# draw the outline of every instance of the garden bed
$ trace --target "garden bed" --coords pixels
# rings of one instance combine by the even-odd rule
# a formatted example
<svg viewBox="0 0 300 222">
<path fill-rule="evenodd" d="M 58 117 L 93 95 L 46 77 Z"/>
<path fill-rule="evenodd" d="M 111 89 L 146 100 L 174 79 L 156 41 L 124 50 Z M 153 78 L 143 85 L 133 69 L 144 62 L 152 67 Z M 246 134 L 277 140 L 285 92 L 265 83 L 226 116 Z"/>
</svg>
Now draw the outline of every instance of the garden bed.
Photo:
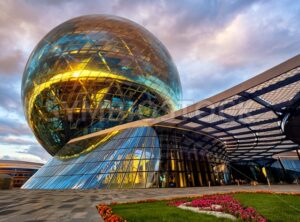
<svg viewBox="0 0 300 222">
<path fill-rule="evenodd" d="M 218 217 L 225 218 L 233 220 L 239 219 L 243 221 L 256 222 L 266 222 L 266 219 L 257 212 L 254 208 L 241 206 L 243 205 L 231 195 L 204 195 L 203 197 L 194 199 L 190 201 L 186 201 L 182 200 L 169 202 L 168 204 L 171 206 L 180 207 L 178 208 L 189 210 L 198 213 L 203 213 Z"/>
<path fill-rule="evenodd" d="M 258 192 L 254 193 L 243 192 L 241 193 L 232 193 L 225 195 L 211 195 L 195 197 L 189 197 L 184 199 L 153 200 L 149 200 L 127 203 L 115 203 L 109 206 L 103 205 L 98 205 L 97 208 L 105 221 L 126 221 L 130 222 L 141 221 L 168 221 L 172 222 L 181 221 L 233 221 L 229 218 L 219 218 L 212 215 L 200 214 L 176 207 L 183 204 L 186 205 L 192 205 L 187 207 L 205 208 L 205 211 L 227 213 L 237 218 L 237 221 L 260 221 L 280 221 L 300 221 L 300 197 L 299 193 L 282 194 L 266 192 Z M 226 207 L 221 208 L 226 203 Z M 215 209 L 217 205 L 219 209 Z M 250 217 L 245 215 L 252 215 Z"/>
</svg>

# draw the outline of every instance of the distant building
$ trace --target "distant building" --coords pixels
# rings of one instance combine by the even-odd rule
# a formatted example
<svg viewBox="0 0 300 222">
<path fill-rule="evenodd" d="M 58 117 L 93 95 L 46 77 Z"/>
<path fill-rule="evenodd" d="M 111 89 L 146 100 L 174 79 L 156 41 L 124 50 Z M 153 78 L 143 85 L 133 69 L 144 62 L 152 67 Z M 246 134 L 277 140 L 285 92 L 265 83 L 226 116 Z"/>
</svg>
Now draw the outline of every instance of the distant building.
<svg viewBox="0 0 300 222">
<path fill-rule="evenodd" d="M 12 180 L 12 187 L 21 187 L 35 172 L 43 166 L 43 164 L 23 161 L 9 160 L 0 160 L 0 178 L 3 179 L 7 179 L 10 177 Z"/>
</svg>

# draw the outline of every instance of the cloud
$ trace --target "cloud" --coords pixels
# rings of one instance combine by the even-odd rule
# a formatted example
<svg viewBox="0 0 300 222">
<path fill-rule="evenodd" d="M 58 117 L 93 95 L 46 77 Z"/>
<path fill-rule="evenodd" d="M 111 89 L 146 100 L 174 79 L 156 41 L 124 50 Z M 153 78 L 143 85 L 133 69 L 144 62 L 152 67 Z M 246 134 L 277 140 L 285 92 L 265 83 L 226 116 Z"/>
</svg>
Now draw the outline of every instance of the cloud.
<svg viewBox="0 0 300 222">
<path fill-rule="evenodd" d="M 20 117 L 15 118 L 0 118 L 0 136 L 4 136 L 13 135 L 17 136 L 32 135 L 32 134 L 29 128 L 25 122 L 24 123 Z"/>
<path fill-rule="evenodd" d="M 0 153 L 0 159 L 7 160 L 16 160 L 32 162 L 41 163 L 45 163 L 49 160 L 44 160 L 42 159 L 38 156 L 25 153 L 15 153 L 8 155 L 3 155 L 2 157 Z"/>
<path fill-rule="evenodd" d="M 11 75 L 16 73 L 22 69 L 20 65 L 20 61 L 24 61 L 24 58 L 22 52 L 19 50 L 14 50 L 7 55 L 2 55 L 0 59 L 0 72 L 7 75 Z"/>
<path fill-rule="evenodd" d="M 260 4 L 253 7 L 246 11 L 246 13 L 239 14 L 227 27 L 219 32 L 213 39 L 208 42 L 207 47 L 216 49 L 211 53 L 209 53 L 209 58 L 216 63 L 231 68 L 240 68 L 243 66 L 252 64 L 258 66 L 265 64 L 279 62 L 299 53 L 300 41 L 298 37 L 300 33 L 297 28 L 297 26 L 294 22 L 300 19 L 300 15 L 295 17 L 287 16 L 284 20 L 279 12 L 268 13 L 270 7 L 278 9 L 283 8 L 283 5 L 277 4 L 272 5 L 268 4 Z M 196 53 L 201 54 L 199 49 Z"/>
<path fill-rule="evenodd" d="M 46 152 L 45 151 L 39 144 L 33 144 L 31 145 L 23 151 L 18 151 L 18 153 L 23 154 L 27 154 L 38 157 L 40 158 L 40 162 L 47 162 L 51 157 L 51 155 Z"/>
<path fill-rule="evenodd" d="M 37 142 L 34 138 L 26 136 L 21 136 L 17 137 L 11 135 L 6 137 L 0 136 L 0 159 L 14 159 L 30 161 L 35 162 L 41 162 L 43 163 L 48 161 L 51 157 Z"/>
<path fill-rule="evenodd" d="M 20 92 L 20 80 L 18 77 L 14 76 L 7 76 L 5 74 L 1 75 L 0 74 L 1 79 L 0 84 L 0 107 L 9 111 L 17 113 L 21 115 L 22 111 L 21 99 Z"/>
<path fill-rule="evenodd" d="M 10 136 L 6 137 L 0 137 L 0 140 L 2 144 L 6 144 L 23 145 L 32 145 L 33 143 L 31 139 L 27 138 L 22 138 L 13 136 Z"/>
</svg>

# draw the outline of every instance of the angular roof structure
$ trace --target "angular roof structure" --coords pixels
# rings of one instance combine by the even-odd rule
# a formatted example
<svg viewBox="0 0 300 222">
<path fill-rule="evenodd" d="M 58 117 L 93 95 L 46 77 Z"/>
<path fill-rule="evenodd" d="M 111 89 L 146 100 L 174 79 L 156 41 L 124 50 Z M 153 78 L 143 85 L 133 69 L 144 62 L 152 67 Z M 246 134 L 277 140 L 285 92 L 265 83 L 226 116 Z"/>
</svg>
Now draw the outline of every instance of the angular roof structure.
<svg viewBox="0 0 300 222">
<path fill-rule="evenodd" d="M 299 145 L 289 139 L 284 131 L 284 124 L 290 113 L 299 106 L 300 94 L 300 55 L 297 56 L 236 86 L 209 98 L 196 103 L 190 106 L 161 117 L 153 119 L 142 120 L 118 126 L 71 140 L 68 144 L 98 136 L 117 130 L 142 126 L 160 126 L 183 130 L 191 131 L 212 138 L 204 144 L 200 136 L 198 141 L 202 142 L 202 147 L 207 146 L 207 150 L 217 154 L 220 149 L 224 159 L 231 162 L 253 160 L 263 158 L 271 157 L 275 154 L 297 149 Z"/>
</svg>

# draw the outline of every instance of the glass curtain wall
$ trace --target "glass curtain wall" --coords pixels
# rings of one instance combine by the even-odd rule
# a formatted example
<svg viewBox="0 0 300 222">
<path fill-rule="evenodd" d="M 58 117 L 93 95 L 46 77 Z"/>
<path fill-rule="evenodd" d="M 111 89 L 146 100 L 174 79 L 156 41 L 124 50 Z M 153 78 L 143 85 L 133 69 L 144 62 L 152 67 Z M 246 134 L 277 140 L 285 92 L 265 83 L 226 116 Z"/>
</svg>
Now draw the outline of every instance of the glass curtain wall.
<svg viewBox="0 0 300 222">
<path fill-rule="evenodd" d="M 156 127 L 155 128 L 158 134 L 161 146 L 161 158 L 159 176 L 159 187 L 183 187 L 206 186 L 219 184 L 221 180 L 220 175 L 214 168 L 217 165 L 223 163 L 222 159 L 218 158 L 214 153 L 209 151 L 211 147 L 216 145 L 212 139 L 202 135 L 196 134 L 190 131 L 186 131 L 172 128 Z"/>
<path fill-rule="evenodd" d="M 55 157 L 37 172 L 23 187 L 26 189 L 94 189 L 117 188 L 145 188 L 150 187 L 154 184 L 157 184 L 156 177 L 159 165 L 160 154 L 159 141 L 155 131 L 149 127 L 140 127 L 117 132 L 109 141 L 97 147 L 92 151 L 86 154 L 83 154 L 78 157 L 68 159 L 67 156 L 63 159 Z M 74 144 L 66 145 L 65 149 L 68 149 L 70 145 L 74 147 Z M 89 139 L 86 139 L 86 145 L 89 145 Z M 80 141 L 81 145 L 84 146 L 84 141 Z"/>
<path fill-rule="evenodd" d="M 222 179 L 219 167 L 224 161 L 208 151 L 213 147 L 218 147 L 218 150 L 222 148 L 218 142 L 206 136 L 197 134 L 187 131 L 162 127 L 139 127 L 118 131 L 114 131 L 108 134 L 80 140 L 68 144 L 50 161 L 35 174 L 23 187 L 27 189 L 102 189 L 125 188 L 174 187 L 184 187 L 218 185 Z"/>
</svg>

